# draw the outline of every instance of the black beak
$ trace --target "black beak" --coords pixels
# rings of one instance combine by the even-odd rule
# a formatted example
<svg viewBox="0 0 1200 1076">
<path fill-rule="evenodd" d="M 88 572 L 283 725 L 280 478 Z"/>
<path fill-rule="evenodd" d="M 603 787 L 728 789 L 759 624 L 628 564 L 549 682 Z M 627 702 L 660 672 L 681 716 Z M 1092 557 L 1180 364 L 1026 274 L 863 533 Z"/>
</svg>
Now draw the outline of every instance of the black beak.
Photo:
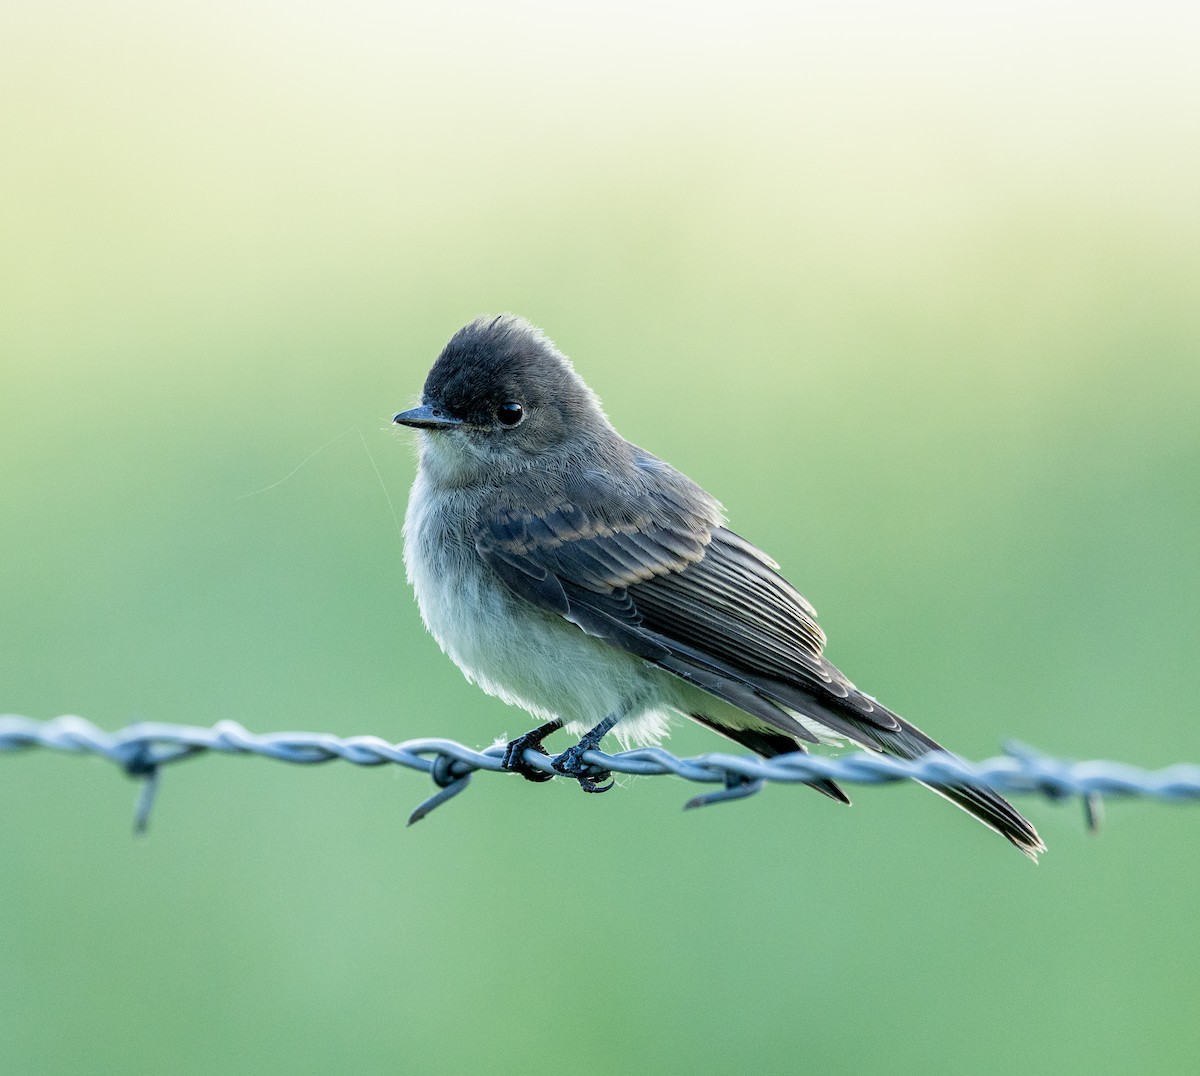
<svg viewBox="0 0 1200 1076">
<path fill-rule="evenodd" d="M 421 429 L 448 429 L 463 425 L 462 420 L 450 416 L 438 409 L 424 404 L 407 411 L 396 414 L 393 419 L 393 423 Z"/>
</svg>

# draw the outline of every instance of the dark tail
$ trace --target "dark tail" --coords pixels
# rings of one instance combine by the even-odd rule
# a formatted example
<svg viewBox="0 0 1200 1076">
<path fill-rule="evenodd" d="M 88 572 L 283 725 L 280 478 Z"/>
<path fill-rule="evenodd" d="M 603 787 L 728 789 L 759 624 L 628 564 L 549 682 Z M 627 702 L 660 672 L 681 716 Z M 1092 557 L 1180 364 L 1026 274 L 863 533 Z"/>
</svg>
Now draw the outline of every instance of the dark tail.
<svg viewBox="0 0 1200 1076">
<path fill-rule="evenodd" d="M 868 697 L 854 692 L 849 698 L 835 706 L 831 700 L 805 693 L 803 711 L 835 733 L 863 746 L 906 759 L 917 759 L 933 751 L 947 752 L 937 742 L 917 728 Z M 1024 854 L 1036 862 L 1038 854 L 1045 851 L 1045 845 L 1032 825 L 1003 798 L 991 790 L 967 783 L 938 785 L 922 782 L 1004 837 Z"/>
<path fill-rule="evenodd" d="M 1033 826 L 1006 800 L 992 790 L 969 784 L 937 785 L 921 782 L 954 803 L 1005 838 L 1036 863 L 1038 854 L 1046 850 L 1046 846 Z M 899 728 L 895 731 L 871 727 L 869 734 L 887 753 L 907 759 L 916 759 L 932 751 L 946 751 L 937 742 L 904 720 L 896 717 Z"/>
<path fill-rule="evenodd" d="M 937 751 L 949 754 L 941 745 L 917 728 L 874 701 L 855 695 L 863 711 L 852 705 L 833 707 L 828 699 L 818 699 L 806 693 L 802 711 L 835 733 L 865 747 L 910 760 Z M 1034 862 L 1046 847 L 1035 829 L 1011 804 L 991 790 L 970 784 L 936 785 L 922 782 L 927 787 L 955 804 L 1006 839 Z M 762 730 L 726 727 L 699 713 L 691 713 L 693 718 L 765 757 L 806 749 L 796 736 Z M 844 803 L 851 802 L 842 789 L 831 780 L 818 778 L 806 783 L 827 795 Z"/>
</svg>

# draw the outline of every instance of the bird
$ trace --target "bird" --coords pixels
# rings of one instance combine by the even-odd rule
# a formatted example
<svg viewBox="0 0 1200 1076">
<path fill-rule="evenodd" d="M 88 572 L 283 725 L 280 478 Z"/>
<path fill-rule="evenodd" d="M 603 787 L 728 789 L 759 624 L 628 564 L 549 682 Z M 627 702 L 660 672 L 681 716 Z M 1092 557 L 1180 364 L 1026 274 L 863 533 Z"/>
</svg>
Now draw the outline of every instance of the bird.
<svg viewBox="0 0 1200 1076">
<path fill-rule="evenodd" d="M 480 316 L 455 333 L 432 364 L 417 406 L 395 415 L 394 424 L 416 430 L 418 462 L 403 525 L 405 570 L 427 630 L 466 677 L 489 694 L 522 708 L 541 723 L 507 743 L 502 767 L 536 782 L 554 777 L 526 760 L 529 751 L 548 755 L 543 741 L 561 728 L 579 740 L 552 758 L 552 769 L 593 793 L 612 787 L 583 757 L 611 732 L 624 747 L 659 743 L 681 714 L 766 758 L 845 743 L 908 760 L 943 749 L 938 742 L 860 690 L 824 656 L 826 638 L 812 606 L 784 576 L 775 560 L 728 527 L 722 504 L 678 469 L 620 436 L 575 367 L 542 330 L 518 315 Z M 1046 847 L 1033 826 L 1001 796 L 965 780 L 933 788 L 1035 861 Z M 815 776 L 808 784 L 839 803 L 851 802 L 835 781 Z"/>
</svg>

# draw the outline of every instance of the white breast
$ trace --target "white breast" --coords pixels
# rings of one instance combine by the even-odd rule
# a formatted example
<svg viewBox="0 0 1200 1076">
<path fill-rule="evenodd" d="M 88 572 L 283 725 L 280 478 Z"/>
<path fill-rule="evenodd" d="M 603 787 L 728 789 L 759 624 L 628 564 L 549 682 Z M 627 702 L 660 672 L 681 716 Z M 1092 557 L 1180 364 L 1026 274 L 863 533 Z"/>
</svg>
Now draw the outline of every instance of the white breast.
<svg viewBox="0 0 1200 1076">
<path fill-rule="evenodd" d="M 622 743 L 656 743 L 666 731 L 668 716 L 659 700 L 673 696 L 673 677 L 587 634 L 569 622 L 539 610 L 512 594 L 478 556 L 470 530 L 472 492 L 459 490 L 431 490 L 420 472 L 411 492 L 404 526 L 406 570 L 427 629 L 469 680 L 509 703 L 520 706 L 542 721 L 558 719 L 577 736 L 613 713 L 624 715 L 614 731 Z"/>
</svg>

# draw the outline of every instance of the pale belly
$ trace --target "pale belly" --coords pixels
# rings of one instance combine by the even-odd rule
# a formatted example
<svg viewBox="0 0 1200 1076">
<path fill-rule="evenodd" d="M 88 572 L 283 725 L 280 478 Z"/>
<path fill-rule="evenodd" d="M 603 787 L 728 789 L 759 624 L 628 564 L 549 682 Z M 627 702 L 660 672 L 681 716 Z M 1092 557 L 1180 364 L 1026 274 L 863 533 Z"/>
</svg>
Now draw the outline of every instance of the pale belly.
<svg viewBox="0 0 1200 1076">
<path fill-rule="evenodd" d="M 666 733 L 678 682 L 671 675 L 590 636 L 571 623 L 536 608 L 511 593 L 480 559 L 468 537 L 433 526 L 429 514 L 412 505 L 419 500 L 415 488 L 405 526 L 405 562 L 424 623 L 439 645 L 469 679 L 488 693 L 526 710 L 540 721 L 561 720 L 569 732 L 580 735 L 609 716 L 620 715 L 613 733 L 623 746 L 657 743 Z"/>
</svg>

